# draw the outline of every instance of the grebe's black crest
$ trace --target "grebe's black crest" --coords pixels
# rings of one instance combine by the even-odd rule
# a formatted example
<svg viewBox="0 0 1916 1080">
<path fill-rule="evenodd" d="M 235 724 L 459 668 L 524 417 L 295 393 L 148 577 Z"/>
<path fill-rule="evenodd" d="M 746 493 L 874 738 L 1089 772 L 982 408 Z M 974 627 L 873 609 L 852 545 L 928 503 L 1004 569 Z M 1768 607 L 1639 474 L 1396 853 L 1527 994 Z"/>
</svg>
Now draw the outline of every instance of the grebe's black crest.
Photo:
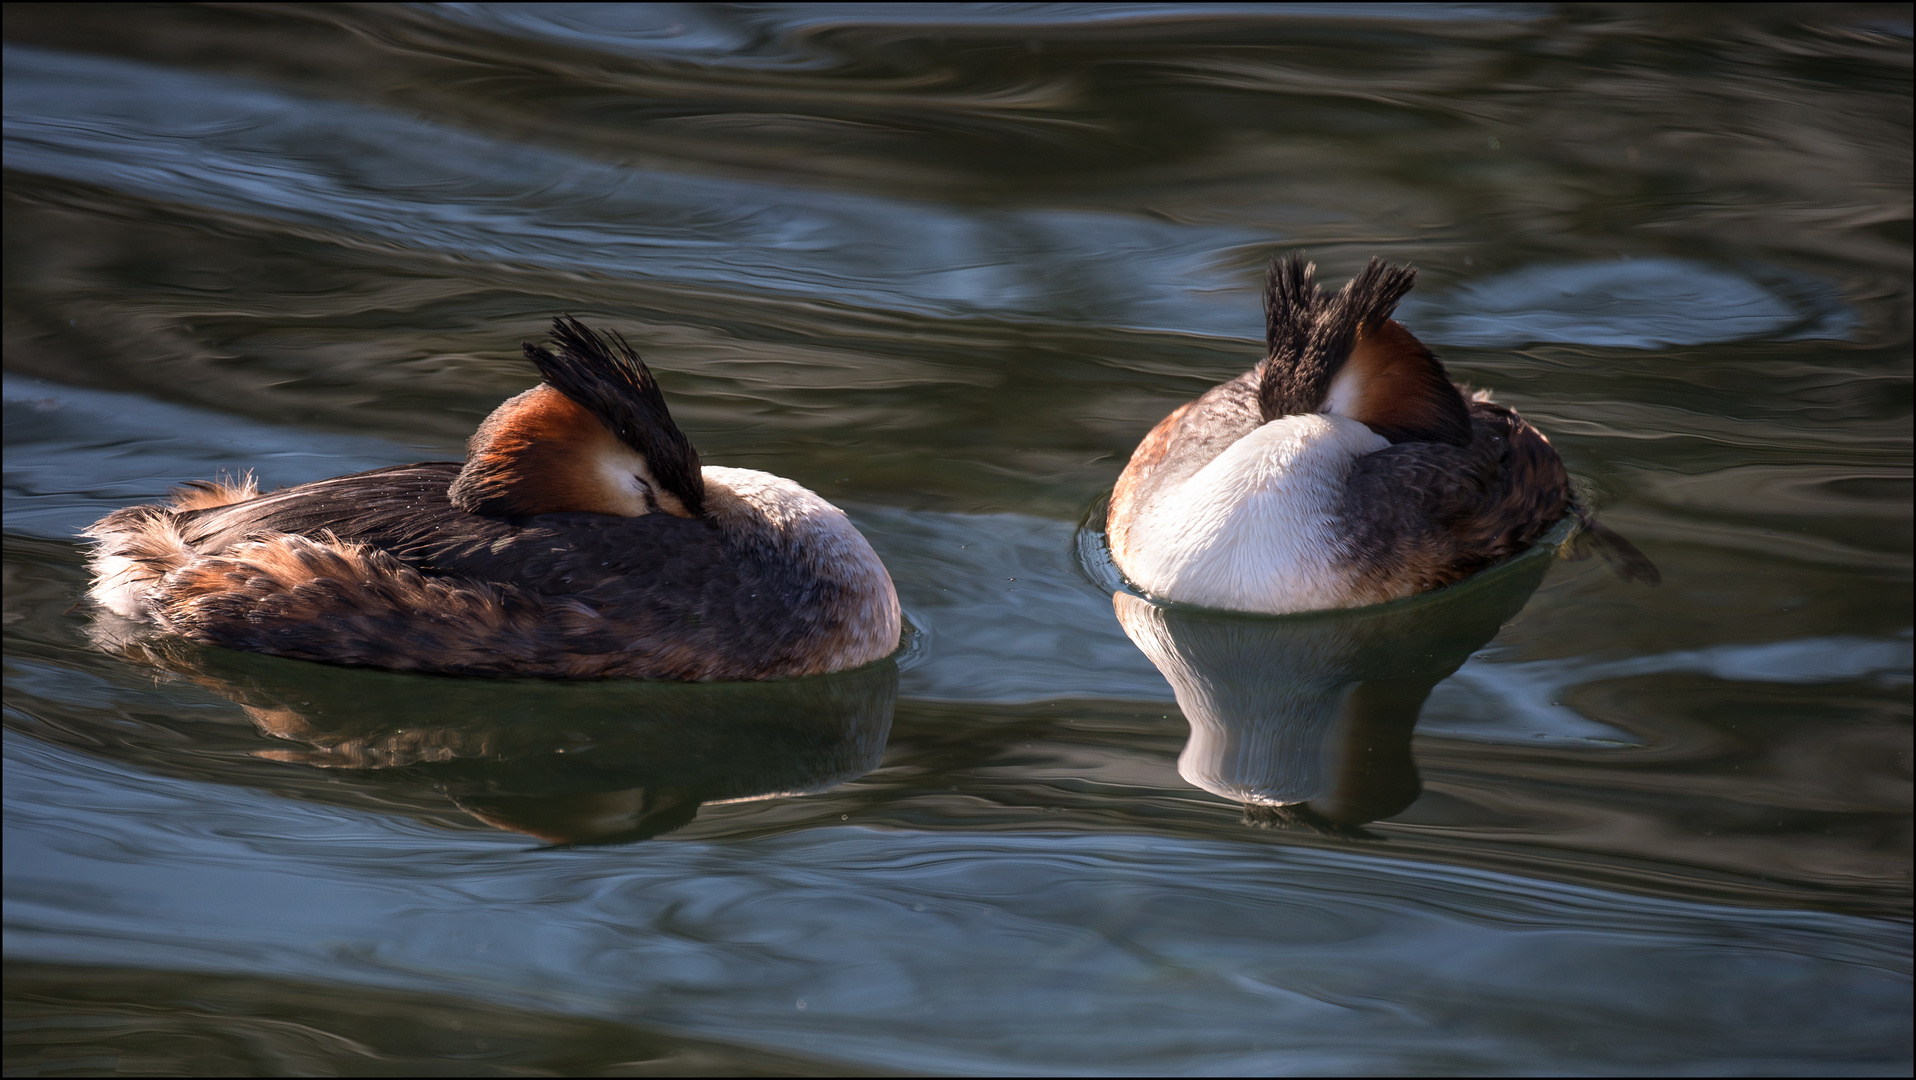
<svg viewBox="0 0 1916 1080">
<path fill-rule="evenodd" d="M 1326 295 L 1315 282 L 1315 267 L 1296 252 L 1271 261 L 1264 293 L 1267 355 L 1259 370 L 1258 403 L 1263 421 L 1324 411 L 1335 381 L 1354 361 L 1366 370 L 1352 373 L 1365 383 L 1391 368 L 1391 382 L 1416 384 L 1392 387 L 1397 412 L 1415 411 L 1415 415 L 1362 417 L 1370 427 L 1393 442 L 1432 441 L 1461 446 L 1471 442 L 1469 410 L 1436 357 L 1389 319 L 1416 279 L 1415 267 L 1389 265 L 1374 257 L 1338 294 Z M 1373 348 L 1359 350 L 1364 341 Z M 1401 407 L 1416 402 L 1415 410 Z"/>
<path fill-rule="evenodd" d="M 529 342 L 523 345 L 525 356 L 537 366 L 545 382 L 597 417 L 622 442 L 643 456 L 659 485 L 678 497 L 693 514 L 702 514 L 705 494 L 699 455 L 672 419 L 656 379 L 635 351 L 616 331 L 598 334 L 570 315 L 554 318 L 551 334 L 557 350 Z"/>
</svg>

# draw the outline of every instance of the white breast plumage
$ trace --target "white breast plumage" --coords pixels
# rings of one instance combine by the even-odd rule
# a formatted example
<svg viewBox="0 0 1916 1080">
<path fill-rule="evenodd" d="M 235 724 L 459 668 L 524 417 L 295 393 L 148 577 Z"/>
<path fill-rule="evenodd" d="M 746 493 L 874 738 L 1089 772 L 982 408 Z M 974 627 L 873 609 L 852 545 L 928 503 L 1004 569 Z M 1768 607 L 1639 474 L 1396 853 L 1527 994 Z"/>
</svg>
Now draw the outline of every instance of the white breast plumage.
<svg viewBox="0 0 1916 1080">
<path fill-rule="evenodd" d="M 1189 478 L 1156 491 L 1138 515 L 1124 551 L 1115 553 L 1120 567 L 1136 585 L 1165 600 L 1278 614 L 1349 605 L 1350 571 L 1340 562 L 1335 509 L 1354 460 L 1390 444 L 1359 421 L 1336 415 L 1314 414 L 1280 417 L 1251 432 Z"/>
</svg>

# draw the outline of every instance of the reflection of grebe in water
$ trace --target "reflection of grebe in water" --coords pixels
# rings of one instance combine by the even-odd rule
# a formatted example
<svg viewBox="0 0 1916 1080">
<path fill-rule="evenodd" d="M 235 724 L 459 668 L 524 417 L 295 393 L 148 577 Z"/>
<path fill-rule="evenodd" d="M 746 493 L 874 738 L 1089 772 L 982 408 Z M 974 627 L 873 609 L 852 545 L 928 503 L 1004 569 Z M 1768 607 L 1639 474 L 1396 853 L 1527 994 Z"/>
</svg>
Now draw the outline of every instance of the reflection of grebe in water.
<svg viewBox="0 0 1916 1080">
<path fill-rule="evenodd" d="M 525 346 L 545 381 L 501 405 L 474 433 L 466 463 L 435 462 L 381 469 L 260 494 L 251 485 L 193 484 L 166 505 L 129 506 L 95 523 L 92 596 L 112 611 L 207 644 L 339 664 L 446 673 L 574 678 L 763 679 L 845 670 L 886 657 L 900 640 L 900 610 L 890 578 L 867 542 L 836 507 L 789 480 L 753 470 L 706 467 L 672 420 L 652 374 L 621 338 L 608 341 L 572 319 L 553 324 L 557 350 Z"/>
<path fill-rule="evenodd" d="M 375 670 L 329 669 L 207 648 L 101 615 L 92 634 L 102 647 L 191 681 L 239 704 L 268 743 L 245 748 L 242 762 L 220 767 L 235 756 L 198 748 L 191 755 L 196 775 L 213 768 L 212 779 L 431 820 L 446 819 L 447 804 L 481 823 L 555 844 L 608 844 L 638 841 L 682 827 L 705 805 L 778 799 L 818 793 L 866 773 L 879 764 L 889 733 L 897 685 L 897 665 L 887 661 L 844 672 L 799 679 L 705 683 L 614 681 L 588 684 L 437 679 Z M 262 775 L 263 762 L 282 763 Z"/>
<path fill-rule="evenodd" d="M 1311 266 L 1295 255 L 1272 263 L 1265 295 L 1268 354 L 1255 368 L 1173 411 L 1143 439 L 1116 485 L 1107 517 L 1112 559 L 1132 582 L 1156 597 L 1221 609 L 1277 613 L 1370 605 L 1441 587 L 1509 558 L 1571 512 L 1627 577 L 1655 581 L 1657 572 L 1641 554 L 1574 505 L 1561 460 L 1545 438 L 1514 412 L 1479 394 L 1467 399 L 1432 353 L 1390 316 L 1413 282 L 1415 271 L 1373 261 L 1335 296 L 1320 292 Z"/>
<path fill-rule="evenodd" d="M 1404 811 L 1422 792 L 1409 741 L 1427 695 L 1521 609 L 1551 561 L 1554 545 L 1542 545 L 1470 583 L 1414 600 L 1349 612 L 1327 612 L 1275 618 L 1157 604 L 1122 590 L 1113 596 L 1117 615 L 1127 633 L 1169 680 L 1192 732 L 1179 760 L 1179 773 L 1195 786 L 1246 806 L 1247 820 L 1345 832 Z"/>
</svg>

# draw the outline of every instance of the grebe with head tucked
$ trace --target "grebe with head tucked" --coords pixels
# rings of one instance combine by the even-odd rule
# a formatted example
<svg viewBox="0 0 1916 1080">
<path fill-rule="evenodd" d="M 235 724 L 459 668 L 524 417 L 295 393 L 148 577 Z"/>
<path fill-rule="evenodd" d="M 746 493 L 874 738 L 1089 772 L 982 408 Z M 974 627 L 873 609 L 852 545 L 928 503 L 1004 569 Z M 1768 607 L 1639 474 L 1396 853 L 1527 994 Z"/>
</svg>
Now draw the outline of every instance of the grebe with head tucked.
<svg viewBox="0 0 1916 1080">
<path fill-rule="evenodd" d="M 706 466 L 672 420 L 652 374 L 621 337 L 604 338 L 569 317 L 554 320 L 555 349 L 525 345 L 543 383 L 501 405 L 477 428 L 465 463 L 432 462 L 375 470 L 259 494 L 253 484 L 191 483 L 164 505 L 129 506 L 93 524 L 92 596 L 113 612 L 201 642 L 322 662 L 452 674 L 577 678 L 764 679 L 844 670 L 883 658 L 898 646 L 902 617 L 891 579 L 867 541 L 835 506 L 790 480 L 752 470 Z"/>
<path fill-rule="evenodd" d="M 1267 359 L 1171 413 L 1139 445 L 1113 491 L 1106 523 L 1113 560 L 1135 585 L 1163 599 L 1248 612 L 1279 613 L 1360 606 L 1397 599 L 1452 583 L 1521 551 L 1570 512 L 1627 577 L 1655 582 L 1656 570 L 1637 550 L 1576 506 L 1561 459 L 1540 432 L 1482 391 L 1467 398 L 1429 349 L 1390 316 L 1414 283 L 1415 269 L 1373 261 L 1334 296 L 1317 288 L 1313 267 L 1296 254 L 1272 262 L 1266 284 Z"/>
</svg>

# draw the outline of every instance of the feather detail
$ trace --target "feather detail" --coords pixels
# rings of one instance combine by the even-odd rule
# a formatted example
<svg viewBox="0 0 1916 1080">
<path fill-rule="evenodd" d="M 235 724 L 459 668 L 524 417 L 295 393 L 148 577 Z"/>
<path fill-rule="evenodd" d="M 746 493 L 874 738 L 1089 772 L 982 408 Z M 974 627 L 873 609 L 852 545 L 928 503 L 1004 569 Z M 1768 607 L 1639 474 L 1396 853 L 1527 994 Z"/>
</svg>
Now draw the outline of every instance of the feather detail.
<svg viewBox="0 0 1916 1080">
<path fill-rule="evenodd" d="M 692 516 L 683 502 L 656 481 L 647 459 L 612 434 L 590 411 L 550 386 L 544 385 L 510 399 L 491 414 L 470 440 L 468 460 L 449 490 L 454 504 L 470 513 L 511 520 L 558 512 L 588 512 L 634 518 L 660 509 L 679 517 Z"/>
<path fill-rule="evenodd" d="M 1467 446 L 1472 438 L 1470 416 L 1463 397 L 1440 362 L 1408 329 L 1394 320 L 1386 320 L 1373 328 L 1360 331 L 1346 361 L 1332 381 L 1321 409 L 1362 422 L 1394 443 L 1417 441 Z"/>
</svg>

